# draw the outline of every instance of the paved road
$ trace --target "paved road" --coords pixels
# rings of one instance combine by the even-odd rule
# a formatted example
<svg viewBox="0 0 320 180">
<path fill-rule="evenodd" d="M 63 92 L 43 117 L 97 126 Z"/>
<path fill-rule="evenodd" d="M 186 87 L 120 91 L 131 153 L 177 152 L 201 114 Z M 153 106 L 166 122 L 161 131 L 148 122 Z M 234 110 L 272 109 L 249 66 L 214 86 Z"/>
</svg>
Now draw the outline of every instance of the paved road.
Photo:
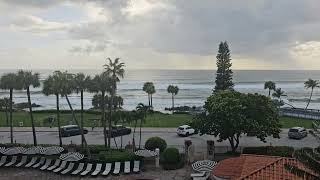
<svg viewBox="0 0 320 180">
<path fill-rule="evenodd" d="M 193 135 L 188 137 L 181 137 L 177 136 L 173 129 L 163 128 L 144 128 L 142 134 L 142 145 L 149 137 L 156 136 L 162 137 L 166 141 L 169 146 L 175 146 L 182 150 L 185 139 L 190 139 L 195 144 L 197 149 L 202 150 L 206 149 L 206 140 L 218 140 L 213 136 L 205 135 L 201 136 L 197 135 Z M 267 143 L 263 143 L 256 138 L 252 137 L 243 136 L 240 141 L 240 146 L 263 146 L 267 145 L 282 146 L 290 146 L 298 148 L 301 147 L 318 147 L 320 144 L 319 140 L 314 137 L 310 135 L 302 140 L 298 140 L 288 139 L 287 134 L 288 129 L 283 129 L 280 135 L 280 139 L 277 139 L 270 137 L 267 138 Z M 58 133 L 54 131 L 41 131 L 37 133 L 38 144 L 58 144 Z M 14 132 L 14 140 L 18 143 L 24 143 L 31 144 L 33 143 L 32 136 L 32 132 L 28 131 L 22 131 L 21 128 L 19 132 Z M 98 130 L 93 131 L 89 131 L 86 137 L 88 144 L 103 144 L 103 132 Z M 81 142 L 80 136 L 69 137 L 63 138 L 63 143 L 66 144 L 74 143 L 78 144 Z M 0 143 L 9 143 L 10 141 L 9 132 L 0 130 Z M 130 141 L 132 144 L 132 134 L 130 135 L 123 136 L 123 144 L 128 144 Z M 229 146 L 228 140 L 220 143 L 216 141 L 216 146 Z M 139 132 L 137 132 L 135 137 L 137 145 L 139 142 Z M 120 144 L 121 138 L 119 137 L 115 139 L 118 145 Z M 112 140 L 113 147 L 115 144 L 114 140 Z"/>
</svg>

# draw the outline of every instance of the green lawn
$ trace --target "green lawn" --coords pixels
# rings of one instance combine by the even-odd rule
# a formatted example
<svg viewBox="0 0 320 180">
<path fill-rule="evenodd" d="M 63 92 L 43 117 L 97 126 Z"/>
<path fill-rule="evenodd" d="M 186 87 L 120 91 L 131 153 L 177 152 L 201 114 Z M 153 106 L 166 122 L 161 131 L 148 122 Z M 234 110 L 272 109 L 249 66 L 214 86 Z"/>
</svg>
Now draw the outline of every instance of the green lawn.
<svg viewBox="0 0 320 180">
<path fill-rule="evenodd" d="M 312 124 L 313 120 L 305 119 L 296 118 L 286 117 L 281 117 L 280 120 L 281 124 L 283 127 L 284 128 L 289 128 L 297 126 L 301 126 L 307 128 L 312 128 Z"/>
<path fill-rule="evenodd" d="M 192 116 L 183 114 L 174 114 L 176 115 L 168 114 L 155 113 L 153 114 L 148 116 L 144 125 L 143 123 L 143 127 L 176 127 L 180 125 L 184 124 L 191 120 Z M 13 125 L 15 126 L 19 126 L 19 122 L 23 122 L 24 126 L 31 126 L 30 117 L 28 113 L 26 112 L 14 112 L 13 115 Z M 43 112 L 39 113 L 34 113 L 34 117 L 36 126 L 48 126 L 51 125 L 47 123 L 46 119 L 50 116 L 55 116 L 55 113 L 46 113 Z M 91 127 L 93 124 L 93 119 L 100 119 L 100 115 L 84 113 L 84 118 L 85 126 Z M 61 113 L 61 125 L 67 125 L 72 118 L 71 113 Z M 0 112 L 0 126 L 6 126 L 6 119 L 5 112 Z M 80 120 L 80 113 L 77 113 L 77 119 Z M 133 123 L 127 125 L 132 126 L 135 124 Z M 58 125 L 55 122 L 54 126 Z"/>
<path fill-rule="evenodd" d="M 176 127 L 180 125 L 185 124 L 192 119 L 192 115 L 180 114 L 174 114 L 176 115 L 169 114 L 155 113 L 148 116 L 144 125 L 143 123 L 143 127 Z M 302 126 L 308 128 L 312 128 L 312 120 L 308 120 L 296 118 L 283 117 L 279 118 L 283 128 L 288 128 L 296 126 Z M 14 126 L 18 126 L 19 122 L 23 122 L 25 126 L 31 126 L 30 118 L 27 112 L 14 112 L 13 117 L 13 122 Z M 36 126 L 48 126 L 51 125 L 47 123 L 46 118 L 50 116 L 55 116 L 55 113 L 42 112 L 40 113 L 34 113 L 35 122 Z M 92 114 L 84 113 L 85 126 L 91 127 L 93 124 L 93 119 L 100 119 L 100 116 L 96 114 Z M 67 125 L 72 118 L 71 113 L 61 113 L 61 125 Z M 5 112 L 0 112 L 0 126 L 6 126 Z M 78 120 L 80 120 L 80 113 L 77 113 Z M 133 126 L 132 122 L 129 126 Z M 53 125 L 56 126 L 56 123 Z"/>
</svg>

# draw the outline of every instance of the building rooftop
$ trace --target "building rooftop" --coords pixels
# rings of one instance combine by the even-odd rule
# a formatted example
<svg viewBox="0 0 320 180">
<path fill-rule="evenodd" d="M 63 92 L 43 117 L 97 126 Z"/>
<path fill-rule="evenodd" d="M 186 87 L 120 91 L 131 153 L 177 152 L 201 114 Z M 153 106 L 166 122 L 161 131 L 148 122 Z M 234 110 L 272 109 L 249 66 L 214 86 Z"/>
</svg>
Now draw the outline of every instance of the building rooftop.
<svg viewBox="0 0 320 180">
<path fill-rule="evenodd" d="M 293 158 L 289 158 L 273 156 L 257 155 L 252 155 L 244 154 L 239 157 L 230 158 L 220 161 L 214 169 L 213 174 L 218 177 L 223 178 L 234 180 L 245 180 L 261 178 L 266 180 L 271 179 L 293 180 L 297 180 L 301 179 L 285 169 L 285 164 L 292 164 L 299 167 L 299 168 L 306 169 L 305 166 L 295 159 Z M 310 169 L 308 171 L 312 173 Z"/>
</svg>

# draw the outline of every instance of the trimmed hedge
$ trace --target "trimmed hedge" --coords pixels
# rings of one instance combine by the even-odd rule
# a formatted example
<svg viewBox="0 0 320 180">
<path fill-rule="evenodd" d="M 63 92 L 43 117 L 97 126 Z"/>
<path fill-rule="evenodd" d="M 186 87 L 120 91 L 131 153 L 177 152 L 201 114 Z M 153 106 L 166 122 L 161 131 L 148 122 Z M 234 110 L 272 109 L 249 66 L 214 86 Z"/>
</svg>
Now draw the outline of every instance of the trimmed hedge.
<svg viewBox="0 0 320 180">
<path fill-rule="evenodd" d="M 161 149 L 160 150 L 160 152 L 162 152 L 166 149 L 167 145 L 166 141 L 163 139 L 159 137 L 152 137 L 148 139 L 145 144 L 145 149 L 151 150 L 153 151 L 157 148 Z"/>
<path fill-rule="evenodd" d="M 242 153 L 245 154 L 249 154 L 266 155 L 275 156 L 288 157 L 292 157 L 294 150 L 294 148 L 293 147 L 283 146 L 263 146 L 259 147 L 248 147 L 244 148 Z"/>
<path fill-rule="evenodd" d="M 112 150 L 110 151 L 101 151 L 98 155 L 99 160 L 105 162 L 111 162 L 109 163 L 117 162 L 132 161 L 142 159 L 138 156 L 137 156 L 132 152 L 131 152 L 124 150 Z"/>
<path fill-rule="evenodd" d="M 178 149 L 174 148 L 167 148 L 161 155 L 161 161 L 163 169 L 168 170 L 173 170 L 182 168 L 184 165 L 184 158 L 181 154 L 180 156 Z"/>
<path fill-rule="evenodd" d="M 167 148 L 163 153 L 163 159 L 165 163 L 173 164 L 179 162 L 181 160 L 180 155 L 178 149 L 174 148 Z"/>
</svg>

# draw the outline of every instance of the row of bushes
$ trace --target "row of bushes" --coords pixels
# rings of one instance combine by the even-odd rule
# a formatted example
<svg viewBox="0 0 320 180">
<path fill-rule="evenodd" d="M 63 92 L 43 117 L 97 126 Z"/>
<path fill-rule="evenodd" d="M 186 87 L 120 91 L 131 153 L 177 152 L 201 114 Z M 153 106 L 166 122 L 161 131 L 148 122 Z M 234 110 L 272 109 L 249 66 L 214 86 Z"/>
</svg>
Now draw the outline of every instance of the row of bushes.
<svg viewBox="0 0 320 180">
<path fill-rule="evenodd" d="M 160 152 L 160 162 L 165 170 L 172 170 L 182 168 L 184 165 L 184 156 L 180 154 L 177 148 L 167 148 L 167 144 L 166 141 L 159 137 L 151 137 L 146 141 L 145 146 L 146 149 L 154 151 L 157 148 L 159 148 Z"/>
<path fill-rule="evenodd" d="M 142 159 L 138 156 L 137 156 L 132 152 L 126 150 L 122 150 L 116 149 L 117 150 L 104 151 L 100 151 L 98 155 L 99 160 L 105 162 L 117 162 L 132 161 Z"/>
<path fill-rule="evenodd" d="M 266 155 L 275 156 L 288 157 L 292 157 L 292 156 L 294 152 L 294 148 L 293 147 L 283 146 L 262 146 L 260 147 L 248 147 L 244 148 L 242 153 L 245 154 L 249 154 Z"/>
</svg>

